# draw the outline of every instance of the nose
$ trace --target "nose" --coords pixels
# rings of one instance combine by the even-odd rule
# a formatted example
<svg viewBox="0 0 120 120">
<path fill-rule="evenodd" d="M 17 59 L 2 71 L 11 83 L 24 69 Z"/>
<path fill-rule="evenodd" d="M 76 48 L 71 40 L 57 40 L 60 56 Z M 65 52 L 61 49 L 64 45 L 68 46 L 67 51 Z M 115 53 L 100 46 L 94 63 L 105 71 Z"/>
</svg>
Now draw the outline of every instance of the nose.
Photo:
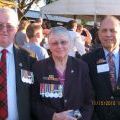
<svg viewBox="0 0 120 120">
<path fill-rule="evenodd" d="M 7 28 L 8 27 L 4 26 L 2 31 L 5 32 L 7 32 Z"/>
<path fill-rule="evenodd" d="M 107 36 L 111 36 L 112 34 L 113 33 L 109 30 L 107 30 L 106 33 Z"/>
<path fill-rule="evenodd" d="M 60 43 L 58 43 L 58 47 L 62 47 L 62 44 Z"/>
</svg>

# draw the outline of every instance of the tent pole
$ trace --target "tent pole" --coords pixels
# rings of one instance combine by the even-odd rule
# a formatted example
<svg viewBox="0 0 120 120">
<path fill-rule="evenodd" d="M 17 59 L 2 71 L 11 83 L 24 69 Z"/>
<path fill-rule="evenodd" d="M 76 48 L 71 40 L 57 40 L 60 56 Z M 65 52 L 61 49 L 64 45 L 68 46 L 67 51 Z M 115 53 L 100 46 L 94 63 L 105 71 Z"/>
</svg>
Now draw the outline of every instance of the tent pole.
<svg viewBox="0 0 120 120">
<path fill-rule="evenodd" d="M 74 20 L 78 19 L 77 18 L 77 15 L 73 15 Z"/>
<path fill-rule="evenodd" d="M 97 15 L 95 13 L 94 18 L 94 23 L 98 22 L 97 21 Z"/>
</svg>

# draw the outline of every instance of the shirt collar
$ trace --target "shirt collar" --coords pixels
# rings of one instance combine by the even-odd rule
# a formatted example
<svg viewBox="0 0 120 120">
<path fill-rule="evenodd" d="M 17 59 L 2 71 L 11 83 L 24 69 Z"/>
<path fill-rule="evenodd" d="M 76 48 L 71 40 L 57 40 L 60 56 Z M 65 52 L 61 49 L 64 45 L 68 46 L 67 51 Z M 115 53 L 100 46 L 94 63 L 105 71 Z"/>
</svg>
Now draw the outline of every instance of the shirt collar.
<svg viewBox="0 0 120 120">
<path fill-rule="evenodd" d="M 6 49 L 9 53 L 13 54 L 13 43 L 12 43 L 6 48 L 4 48 L 0 46 L 0 51 L 3 51 L 1 50 Z"/>
<path fill-rule="evenodd" d="M 118 47 L 116 48 L 115 48 L 113 52 L 112 52 L 115 58 L 119 55 L 119 47 Z M 105 55 L 106 58 L 109 52 L 107 49 L 103 48 Z"/>
<path fill-rule="evenodd" d="M 40 44 L 36 42 L 29 42 L 28 45 L 33 45 L 40 46 Z"/>
</svg>

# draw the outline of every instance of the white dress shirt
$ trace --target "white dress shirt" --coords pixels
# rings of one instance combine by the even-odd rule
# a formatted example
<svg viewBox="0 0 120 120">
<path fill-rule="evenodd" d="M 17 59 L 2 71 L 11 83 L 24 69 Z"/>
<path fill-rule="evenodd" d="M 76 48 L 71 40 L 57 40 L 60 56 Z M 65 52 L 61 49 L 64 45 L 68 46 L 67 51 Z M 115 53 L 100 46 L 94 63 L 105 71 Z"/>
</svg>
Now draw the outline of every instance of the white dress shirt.
<svg viewBox="0 0 120 120">
<path fill-rule="evenodd" d="M 81 41 L 83 41 L 82 38 L 79 33 L 76 32 L 71 30 L 70 32 L 69 30 L 69 32 L 71 39 L 71 46 L 69 51 L 69 55 L 75 57 L 75 54 L 77 50 L 81 56 L 82 55 L 86 53 L 84 43 Z"/>
<path fill-rule="evenodd" d="M 16 84 L 15 69 L 15 63 L 13 49 L 13 44 L 11 44 L 6 48 L 8 52 L 7 53 L 7 57 L 6 55 L 7 61 L 6 60 L 7 66 L 7 92 L 8 108 L 8 116 L 7 120 L 18 120 L 18 116 L 17 101 L 16 88 Z M 5 49 L 1 47 L 0 46 L 0 51 L 1 51 L 3 50 L 1 49 Z M 0 58 L 1 56 L 1 52 L 0 53 Z"/>
</svg>

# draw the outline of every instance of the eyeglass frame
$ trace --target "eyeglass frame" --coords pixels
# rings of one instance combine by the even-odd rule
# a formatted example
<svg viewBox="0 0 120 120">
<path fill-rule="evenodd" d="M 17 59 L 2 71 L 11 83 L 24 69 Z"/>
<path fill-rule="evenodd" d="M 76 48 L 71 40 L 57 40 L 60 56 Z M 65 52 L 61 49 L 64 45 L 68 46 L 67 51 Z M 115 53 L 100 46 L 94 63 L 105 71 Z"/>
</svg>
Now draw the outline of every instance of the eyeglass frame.
<svg viewBox="0 0 120 120">
<path fill-rule="evenodd" d="M 60 40 L 62 41 L 58 41 L 49 43 L 50 45 L 55 46 L 62 45 L 63 46 L 67 45 L 69 41 L 65 40 Z"/>
<path fill-rule="evenodd" d="M 0 23 L 0 31 L 4 31 L 3 30 L 6 26 L 7 31 L 8 31 L 12 30 L 16 28 L 17 27 L 12 25 L 9 23 L 4 24 L 6 23 Z"/>
</svg>

